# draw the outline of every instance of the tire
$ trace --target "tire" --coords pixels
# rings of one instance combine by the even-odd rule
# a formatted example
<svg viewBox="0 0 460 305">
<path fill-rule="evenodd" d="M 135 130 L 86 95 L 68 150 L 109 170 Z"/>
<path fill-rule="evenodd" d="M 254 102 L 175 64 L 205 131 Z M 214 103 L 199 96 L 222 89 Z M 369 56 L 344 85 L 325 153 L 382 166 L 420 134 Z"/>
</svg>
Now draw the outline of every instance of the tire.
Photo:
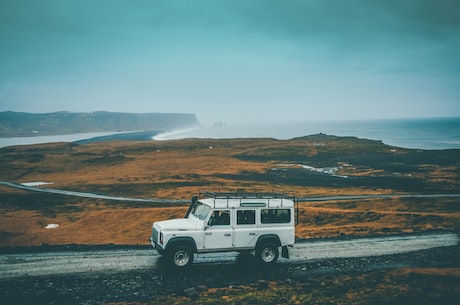
<svg viewBox="0 0 460 305">
<path fill-rule="evenodd" d="M 169 254 L 169 260 L 171 264 L 175 267 L 180 268 L 185 268 L 189 267 L 192 263 L 194 258 L 194 254 L 192 250 L 189 246 L 185 245 L 181 245 L 172 249 Z"/>
<path fill-rule="evenodd" d="M 277 260 L 279 256 L 279 252 L 278 248 L 275 244 L 271 243 L 266 243 L 259 246 L 256 250 L 256 258 L 258 262 L 259 263 L 263 265 L 270 265 L 276 263 Z"/>
</svg>

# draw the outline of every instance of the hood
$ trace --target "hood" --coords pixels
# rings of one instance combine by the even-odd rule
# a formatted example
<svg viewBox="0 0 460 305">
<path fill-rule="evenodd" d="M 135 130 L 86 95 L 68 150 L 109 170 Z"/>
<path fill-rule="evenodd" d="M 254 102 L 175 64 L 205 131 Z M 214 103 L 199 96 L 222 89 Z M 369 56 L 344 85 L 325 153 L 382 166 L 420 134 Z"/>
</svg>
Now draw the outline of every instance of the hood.
<svg viewBox="0 0 460 305">
<path fill-rule="evenodd" d="M 156 222 L 155 221 L 154 226 L 156 226 L 161 230 L 190 230 L 201 229 L 203 224 L 195 220 L 188 218 L 183 218 L 181 219 L 175 219 Z"/>
</svg>

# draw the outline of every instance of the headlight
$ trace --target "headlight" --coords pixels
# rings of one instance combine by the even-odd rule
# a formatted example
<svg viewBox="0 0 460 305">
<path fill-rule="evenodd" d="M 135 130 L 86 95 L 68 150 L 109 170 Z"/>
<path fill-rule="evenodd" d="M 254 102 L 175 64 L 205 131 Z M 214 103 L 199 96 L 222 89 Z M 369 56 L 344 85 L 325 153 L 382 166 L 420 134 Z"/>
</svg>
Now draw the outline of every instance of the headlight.
<svg viewBox="0 0 460 305">
<path fill-rule="evenodd" d="M 164 235 L 162 231 L 160 234 L 160 240 L 159 238 L 160 244 L 163 244 L 164 240 Z"/>
</svg>

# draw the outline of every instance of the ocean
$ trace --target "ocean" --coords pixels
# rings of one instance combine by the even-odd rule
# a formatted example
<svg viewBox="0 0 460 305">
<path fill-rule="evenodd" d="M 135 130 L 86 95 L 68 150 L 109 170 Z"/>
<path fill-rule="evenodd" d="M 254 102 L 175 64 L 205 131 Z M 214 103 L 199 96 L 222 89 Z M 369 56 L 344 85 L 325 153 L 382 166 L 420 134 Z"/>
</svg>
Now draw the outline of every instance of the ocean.
<svg viewBox="0 0 460 305">
<path fill-rule="evenodd" d="M 137 131 L 130 133 L 97 133 L 51 136 L 46 136 L 7 138 L 0 138 L 0 147 L 54 142 L 76 142 L 83 143 L 105 141 L 113 139 L 136 140 L 163 140 L 189 138 L 273 138 L 282 140 L 322 133 L 330 135 L 343 136 L 350 136 L 381 141 L 388 145 L 405 148 L 434 150 L 449 149 L 460 149 L 460 117 L 454 118 L 404 119 L 346 121 L 320 121 L 262 124 L 257 124 L 206 126 L 163 133 L 159 133 L 155 131 Z"/>
<path fill-rule="evenodd" d="M 211 127 L 201 127 L 193 129 L 181 130 L 156 135 L 152 139 L 161 140 L 187 138 L 193 137 L 200 138 L 265 138 L 288 139 L 321 133 L 338 136 L 350 136 L 381 141 L 388 145 L 406 148 L 435 150 L 446 149 L 460 149 L 460 118 L 431 118 L 429 119 L 403 119 L 344 121 L 321 121 L 303 122 L 244 125 Z"/>
</svg>

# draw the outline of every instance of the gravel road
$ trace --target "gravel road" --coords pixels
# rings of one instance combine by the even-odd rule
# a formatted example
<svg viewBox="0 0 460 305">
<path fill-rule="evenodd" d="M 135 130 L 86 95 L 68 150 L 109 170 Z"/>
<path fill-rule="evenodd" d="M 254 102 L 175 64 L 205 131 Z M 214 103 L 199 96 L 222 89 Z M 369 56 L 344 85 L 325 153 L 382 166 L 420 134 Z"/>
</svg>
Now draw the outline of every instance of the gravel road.
<svg viewBox="0 0 460 305">
<path fill-rule="evenodd" d="M 113 196 L 82 192 L 71 191 L 58 189 L 37 187 L 29 185 L 19 184 L 11 182 L 0 181 L 0 185 L 6 186 L 19 189 L 37 192 L 57 194 L 87 198 L 101 199 L 119 201 L 143 202 L 164 203 L 189 204 L 190 201 L 186 200 L 179 200 L 159 198 L 144 199 L 142 198 L 133 198 Z M 325 196 L 315 197 L 295 198 L 299 202 L 323 201 L 338 200 L 358 200 L 378 198 L 382 199 L 389 198 L 456 198 L 460 197 L 460 194 L 376 194 L 372 195 L 357 195 L 335 196 Z"/>
<path fill-rule="evenodd" d="M 28 276 L 36 276 L 81 273 L 121 272 L 134 270 L 159 268 L 160 255 L 152 248 L 146 249 L 108 250 L 64 252 L 55 252 L 0 255 L 0 279 Z M 439 234 L 431 234 L 411 236 L 400 236 L 364 238 L 340 241 L 329 241 L 299 242 L 290 251 L 290 260 L 280 259 L 280 263 L 298 263 L 317 259 L 378 256 L 416 251 L 438 247 L 453 246 L 458 245 L 459 237 L 453 233 L 441 233 Z M 235 261 L 238 257 L 237 253 L 216 253 L 212 254 L 202 254 L 196 255 L 195 264 L 229 263 Z"/>
<path fill-rule="evenodd" d="M 175 293 L 182 294 L 189 288 L 200 284 L 210 287 L 222 287 L 252 283 L 262 280 L 279 281 L 307 281 L 311 276 L 352 272 L 367 272 L 372 270 L 402 267 L 459 266 L 460 248 L 458 235 L 454 233 L 433 233 L 415 235 L 362 238 L 346 240 L 312 241 L 299 242 L 290 252 L 291 260 L 280 259 L 279 263 L 270 268 L 261 269 L 254 263 L 254 256 L 239 254 L 214 254 L 198 255 L 192 268 L 186 271 L 173 271 L 167 268 L 161 257 L 152 248 L 132 249 L 117 249 L 78 251 L 64 251 L 0 254 L 0 304 L 99 304 L 107 302 L 131 302 L 148 300 L 158 295 Z"/>
</svg>

